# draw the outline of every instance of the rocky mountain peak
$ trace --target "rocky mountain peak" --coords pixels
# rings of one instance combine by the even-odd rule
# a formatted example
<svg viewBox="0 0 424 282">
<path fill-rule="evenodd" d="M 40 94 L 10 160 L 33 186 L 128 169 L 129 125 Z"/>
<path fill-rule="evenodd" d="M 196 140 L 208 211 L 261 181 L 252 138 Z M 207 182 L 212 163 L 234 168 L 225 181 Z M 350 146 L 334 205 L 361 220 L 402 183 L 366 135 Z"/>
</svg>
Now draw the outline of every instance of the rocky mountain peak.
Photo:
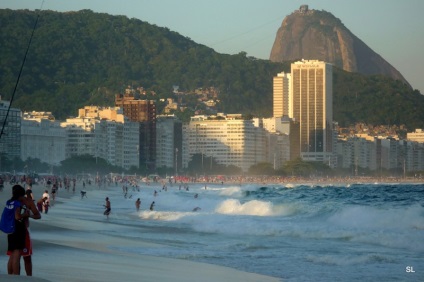
<svg viewBox="0 0 424 282">
<path fill-rule="evenodd" d="M 291 61 L 301 59 L 312 59 L 326 61 L 340 68 L 350 72 L 356 72 L 369 75 L 374 74 L 382 74 L 409 84 L 398 70 L 397 70 L 356 36 L 347 28 L 343 24 L 340 20 L 328 12 L 310 9 L 307 5 L 303 5 L 297 10 L 285 17 L 277 33 L 270 55 L 270 60 L 276 62 Z"/>
</svg>

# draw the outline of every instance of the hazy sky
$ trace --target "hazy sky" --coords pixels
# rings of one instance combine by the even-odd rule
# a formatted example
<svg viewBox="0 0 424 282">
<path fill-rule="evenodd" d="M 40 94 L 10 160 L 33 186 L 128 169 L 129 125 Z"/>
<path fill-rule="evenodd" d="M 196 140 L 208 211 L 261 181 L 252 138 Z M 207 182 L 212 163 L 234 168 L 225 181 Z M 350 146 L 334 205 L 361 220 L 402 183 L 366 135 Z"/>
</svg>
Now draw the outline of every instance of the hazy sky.
<svg viewBox="0 0 424 282">
<path fill-rule="evenodd" d="M 419 89 L 424 95 L 424 0 L 311 0 L 307 1 L 289 0 L 43 0 L 0 0 L 0 8 L 21 9 L 39 9 L 61 11 L 88 9 L 95 11 L 116 15 L 125 15 L 131 18 L 136 18 L 161 27 L 166 27 L 199 43 L 215 49 L 218 53 L 234 54 L 244 51 L 250 56 L 264 59 L 268 59 L 278 29 L 284 17 L 290 14 L 302 4 L 308 4 L 310 9 L 325 10 L 339 18 L 348 29 L 402 73 L 414 89 Z"/>
</svg>

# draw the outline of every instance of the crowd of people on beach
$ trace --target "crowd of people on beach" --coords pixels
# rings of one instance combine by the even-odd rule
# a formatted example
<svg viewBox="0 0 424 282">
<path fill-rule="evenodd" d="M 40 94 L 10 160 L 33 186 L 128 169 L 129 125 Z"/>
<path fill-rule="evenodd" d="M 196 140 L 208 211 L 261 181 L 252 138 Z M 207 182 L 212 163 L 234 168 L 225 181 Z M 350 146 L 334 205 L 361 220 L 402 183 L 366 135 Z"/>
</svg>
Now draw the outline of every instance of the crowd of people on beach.
<svg viewBox="0 0 424 282">
<path fill-rule="evenodd" d="M 32 276 L 32 256 L 33 252 L 30 234 L 30 218 L 37 220 L 41 218 L 41 214 L 47 214 L 56 199 L 56 195 L 63 182 L 65 189 L 69 190 L 71 180 L 67 178 L 62 179 L 58 177 L 45 178 L 38 180 L 33 179 L 25 175 L 18 177 L 14 176 L 10 177 L 4 176 L 0 177 L 2 190 L 10 185 L 12 197 L 7 200 L 3 214 L 8 209 L 13 210 L 14 215 L 13 222 L 14 230 L 7 234 L 7 254 L 9 257 L 7 265 L 7 273 L 11 275 L 20 275 L 21 270 L 20 261 L 23 257 L 25 271 L 27 276 Z M 33 188 L 33 184 L 40 185 L 45 188 L 43 194 L 37 199 L 34 195 Z M 73 191 L 75 191 L 75 181 L 73 181 Z"/>
<path fill-rule="evenodd" d="M 30 223 L 29 218 L 36 219 L 40 219 L 42 214 L 48 214 L 51 207 L 53 206 L 57 196 L 63 190 L 67 192 L 75 193 L 77 182 L 85 189 L 93 184 L 99 189 L 109 186 L 119 187 L 121 184 L 125 199 L 133 197 L 129 195 L 129 187 L 134 192 L 139 192 L 141 180 L 135 177 L 97 177 L 93 179 L 87 178 L 76 179 L 75 177 L 62 177 L 54 176 L 38 179 L 33 179 L 27 176 L 21 177 L 0 177 L 2 188 L 11 186 L 12 198 L 8 201 L 13 201 L 16 206 L 16 210 L 15 223 L 16 227 L 14 232 L 7 235 L 8 243 L 7 254 L 9 258 L 7 266 L 7 273 L 13 275 L 20 275 L 21 271 L 20 261 L 22 257 L 27 276 L 32 276 L 32 247 L 29 228 Z M 112 210 L 110 198 L 106 196 L 104 207 L 105 209 L 103 213 L 108 220 Z M 140 211 L 141 207 L 141 199 L 137 198 L 135 202 L 135 207 L 136 211 Z M 38 198 L 33 191 L 33 185 L 36 185 L 39 192 L 42 188 L 42 193 Z M 152 200 L 147 210 L 154 211 L 156 202 Z M 162 181 L 162 190 L 167 191 L 167 182 Z M 81 190 L 81 199 L 87 196 L 87 191 Z M 144 181 L 145 186 L 150 186 L 150 181 Z M 188 184 L 184 184 L 184 189 L 188 190 Z M 196 206 L 195 211 L 201 209 Z M 155 190 L 155 196 L 157 196 L 157 191 Z M 181 191 L 181 184 L 179 188 Z"/>
<path fill-rule="evenodd" d="M 100 189 L 107 187 L 122 187 L 123 194 L 125 199 L 132 199 L 130 192 L 140 192 L 142 185 L 149 186 L 156 182 L 154 187 L 162 185 L 162 192 L 168 191 L 168 186 L 175 187 L 174 189 L 189 191 L 189 183 L 204 183 L 206 189 L 209 184 L 222 185 L 226 184 L 241 185 L 254 183 L 259 184 L 305 184 L 312 183 L 319 185 L 328 183 L 335 184 L 364 183 L 424 182 L 421 178 L 408 179 L 391 177 L 387 178 L 372 177 L 334 177 L 316 178 L 269 176 L 204 176 L 198 177 L 180 176 L 149 180 L 149 179 L 133 176 L 97 176 L 93 178 L 84 178 L 51 176 L 39 179 L 32 179 L 26 176 L 6 178 L 0 177 L 0 188 L 6 187 L 10 184 L 12 197 L 9 201 L 16 203 L 16 212 L 15 219 L 16 229 L 12 234 L 8 234 L 8 246 L 7 253 L 9 257 L 7 268 L 8 274 L 20 275 L 20 260 L 22 256 L 27 276 L 32 276 L 32 248 L 29 229 L 29 218 L 40 219 L 42 214 L 48 214 L 50 209 L 54 204 L 56 197 L 61 190 L 74 193 L 78 182 L 81 189 L 81 199 L 88 196 L 85 190 L 87 185 Z M 112 210 L 110 198 L 106 196 L 103 214 L 108 220 Z M 154 212 L 158 200 L 158 190 L 154 190 L 153 195 L 155 200 L 146 205 L 146 210 Z M 33 185 L 41 187 L 43 191 L 42 195 L 38 198 L 34 196 Z M 141 198 L 136 198 L 134 207 L 137 212 L 141 210 Z M 193 212 L 200 211 L 200 207 L 194 205 Z M 194 199 L 198 198 L 200 194 L 196 193 Z"/>
</svg>

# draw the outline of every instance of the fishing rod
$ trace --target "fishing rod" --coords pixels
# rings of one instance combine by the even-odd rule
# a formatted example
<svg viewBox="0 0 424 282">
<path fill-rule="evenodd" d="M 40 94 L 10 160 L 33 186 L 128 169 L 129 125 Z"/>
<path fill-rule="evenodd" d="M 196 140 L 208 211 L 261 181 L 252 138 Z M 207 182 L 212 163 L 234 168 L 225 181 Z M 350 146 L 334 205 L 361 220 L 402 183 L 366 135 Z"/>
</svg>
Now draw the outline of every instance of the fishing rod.
<svg viewBox="0 0 424 282">
<path fill-rule="evenodd" d="M 12 93 L 12 95 L 10 101 L 2 127 L 0 134 L 0 141 L 3 134 L 9 114 L 13 101 L 19 82 L 23 69 L 26 60 L 35 31 L 38 21 L 40 17 L 40 13 L 42 9 L 44 2 L 44 0 L 43 1 L 41 5 L 40 10 L 38 14 L 33 27 L 29 42 L 23 59 L 14 89 Z"/>
</svg>

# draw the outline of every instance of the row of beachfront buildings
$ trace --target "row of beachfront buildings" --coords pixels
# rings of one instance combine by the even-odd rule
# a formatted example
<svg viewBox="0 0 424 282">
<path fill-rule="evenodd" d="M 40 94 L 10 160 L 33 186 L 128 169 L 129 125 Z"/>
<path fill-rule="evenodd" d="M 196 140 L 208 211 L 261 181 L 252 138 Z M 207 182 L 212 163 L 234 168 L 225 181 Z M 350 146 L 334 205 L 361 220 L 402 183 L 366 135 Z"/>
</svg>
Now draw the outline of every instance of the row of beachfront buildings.
<svg viewBox="0 0 424 282">
<path fill-rule="evenodd" d="M 188 123 L 183 123 L 173 115 L 157 115 L 155 101 L 143 100 L 133 89 L 127 89 L 125 93 L 116 95 L 114 107 L 87 106 L 78 110 L 78 116 L 58 122 L 50 112 L 22 112 L 14 107 L 7 113 L 9 106 L 8 101 L 0 101 L 0 125 L 6 121 L 0 141 L 0 153 L 11 159 L 18 156 L 23 160 L 35 158 L 52 165 L 58 165 L 62 161 L 73 156 L 86 154 L 105 160 L 109 163 L 127 169 L 134 167 L 145 167 L 151 170 L 162 167 L 171 168 L 178 174 L 186 168 L 193 155 L 200 154 L 206 157 L 212 157 L 220 164 L 237 166 L 246 172 L 253 165 L 265 162 L 271 163 L 275 169 L 282 168 L 287 161 L 299 158 L 309 161 L 319 161 L 327 164 L 331 167 L 349 168 L 356 172 L 361 168 L 373 170 L 384 169 L 402 169 L 406 171 L 424 171 L 424 132 L 420 130 L 409 134 L 406 140 L 400 140 L 394 136 L 390 137 L 355 135 L 341 137 L 337 135 L 332 115 L 332 66 L 324 62 L 303 60 L 292 64 L 290 73 L 281 73 L 274 76 L 273 105 L 273 117 L 246 119 L 240 114 L 217 114 L 212 116 L 194 115 Z"/>
</svg>

